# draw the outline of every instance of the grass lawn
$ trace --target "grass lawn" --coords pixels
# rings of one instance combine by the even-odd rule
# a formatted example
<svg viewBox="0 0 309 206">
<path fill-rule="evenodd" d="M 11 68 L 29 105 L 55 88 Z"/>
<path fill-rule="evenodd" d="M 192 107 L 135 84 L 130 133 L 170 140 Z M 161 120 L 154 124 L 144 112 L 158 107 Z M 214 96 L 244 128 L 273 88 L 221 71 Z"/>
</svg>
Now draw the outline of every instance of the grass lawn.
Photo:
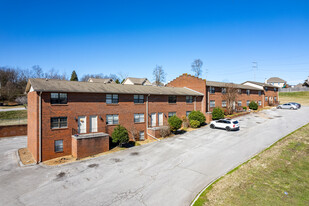
<svg viewBox="0 0 309 206">
<path fill-rule="evenodd" d="M 309 106 L 309 91 L 305 91 L 303 92 L 280 92 L 279 94 L 279 98 L 281 105 L 282 103 L 293 102 L 297 102 L 303 105 Z"/>
<path fill-rule="evenodd" d="M 10 111 L 0 112 L 0 119 L 16 119 L 21 118 L 19 119 L 27 118 L 27 110 L 18 110 L 16 111 Z"/>
<path fill-rule="evenodd" d="M 307 125 L 295 131 L 282 139 L 247 162 L 236 168 L 208 187 L 201 195 L 194 205 L 281 205 L 309 205 L 309 123 Z"/>
</svg>

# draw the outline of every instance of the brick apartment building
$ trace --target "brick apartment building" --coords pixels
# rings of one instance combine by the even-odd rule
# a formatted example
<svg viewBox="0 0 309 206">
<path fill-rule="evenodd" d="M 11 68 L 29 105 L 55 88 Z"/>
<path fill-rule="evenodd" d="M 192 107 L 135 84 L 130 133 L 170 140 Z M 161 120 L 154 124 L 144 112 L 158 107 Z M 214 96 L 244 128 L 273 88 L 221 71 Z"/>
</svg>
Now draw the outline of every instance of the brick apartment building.
<svg viewBox="0 0 309 206">
<path fill-rule="evenodd" d="M 187 115 L 190 111 L 197 110 L 202 110 L 202 104 L 203 94 L 194 90 L 182 87 L 177 88 L 134 85 L 108 84 L 100 82 L 81 82 L 57 80 L 33 79 L 29 79 L 26 90 L 28 94 L 28 148 L 37 162 L 45 161 L 54 158 L 71 154 L 76 157 L 80 158 L 92 155 L 109 150 L 109 137 L 112 133 L 114 128 L 119 124 L 127 128 L 131 139 L 133 138 L 142 140 L 155 135 L 156 128 L 163 125 L 167 125 L 167 120 L 169 116 L 176 115 L 180 117 Z"/>
</svg>

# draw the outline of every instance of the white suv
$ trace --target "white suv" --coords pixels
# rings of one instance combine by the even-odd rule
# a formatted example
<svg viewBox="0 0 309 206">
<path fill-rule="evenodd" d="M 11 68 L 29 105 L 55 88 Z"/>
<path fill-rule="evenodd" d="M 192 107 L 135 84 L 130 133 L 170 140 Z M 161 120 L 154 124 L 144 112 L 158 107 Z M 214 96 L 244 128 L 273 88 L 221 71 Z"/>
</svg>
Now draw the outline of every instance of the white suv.
<svg viewBox="0 0 309 206">
<path fill-rule="evenodd" d="M 239 122 L 237 120 L 229 119 L 221 119 L 219 120 L 215 120 L 210 122 L 210 128 L 214 129 L 217 128 L 226 129 L 228 131 L 235 130 L 239 130 L 240 126 L 239 128 Z"/>
</svg>

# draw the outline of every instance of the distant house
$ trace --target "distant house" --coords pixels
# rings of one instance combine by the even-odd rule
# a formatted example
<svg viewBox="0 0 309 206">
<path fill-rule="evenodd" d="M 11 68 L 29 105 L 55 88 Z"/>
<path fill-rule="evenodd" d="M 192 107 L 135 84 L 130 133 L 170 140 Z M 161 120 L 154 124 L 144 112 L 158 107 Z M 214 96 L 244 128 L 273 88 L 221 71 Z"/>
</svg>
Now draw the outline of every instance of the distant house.
<svg viewBox="0 0 309 206">
<path fill-rule="evenodd" d="M 109 78 L 90 78 L 89 77 L 88 82 L 101 83 L 107 84 L 112 83 L 110 84 L 115 84 L 115 81 L 113 79 Z"/>
<path fill-rule="evenodd" d="M 309 75 L 307 79 L 306 79 L 302 85 L 302 86 L 309 87 Z"/>
<path fill-rule="evenodd" d="M 272 77 L 268 79 L 265 81 L 265 83 L 270 84 L 274 86 L 277 86 L 283 88 L 286 83 L 286 81 L 278 77 Z"/>
<path fill-rule="evenodd" d="M 130 77 L 126 78 L 122 84 L 127 85 L 141 85 L 150 86 L 152 85 L 150 81 L 146 78 L 137 78 Z"/>
</svg>

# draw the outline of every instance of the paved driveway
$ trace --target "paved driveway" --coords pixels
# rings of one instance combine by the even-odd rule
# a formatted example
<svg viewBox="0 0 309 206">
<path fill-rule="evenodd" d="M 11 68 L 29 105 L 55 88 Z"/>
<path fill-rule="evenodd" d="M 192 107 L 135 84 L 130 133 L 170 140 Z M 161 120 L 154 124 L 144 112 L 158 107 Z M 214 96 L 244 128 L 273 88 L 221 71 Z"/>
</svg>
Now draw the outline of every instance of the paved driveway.
<svg viewBox="0 0 309 206">
<path fill-rule="evenodd" d="M 213 130 L 207 127 L 161 141 L 88 160 L 60 166 L 50 167 L 39 165 L 21 168 L 17 166 L 15 152 L 17 148 L 26 146 L 26 137 L 0 139 L 0 205 L 128 205 L 189 205 L 191 201 L 204 186 L 270 145 L 282 137 L 309 122 L 309 107 L 303 107 L 300 111 L 280 110 L 269 110 L 255 114 L 248 115 L 240 118 L 241 130 L 236 132 L 227 132 L 223 130 Z"/>
</svg>

